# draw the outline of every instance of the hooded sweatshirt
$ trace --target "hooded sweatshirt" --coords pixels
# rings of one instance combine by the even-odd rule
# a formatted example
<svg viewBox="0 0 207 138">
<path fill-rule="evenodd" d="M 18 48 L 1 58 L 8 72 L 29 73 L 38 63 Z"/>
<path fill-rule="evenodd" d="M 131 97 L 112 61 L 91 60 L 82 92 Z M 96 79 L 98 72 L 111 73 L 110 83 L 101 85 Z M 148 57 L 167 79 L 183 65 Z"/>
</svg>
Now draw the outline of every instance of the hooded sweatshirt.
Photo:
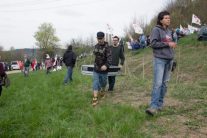
<svg viewBox="0 0 207 138">
<path fill-rule="evenodd" d="M 150 38 L 151 46 L 153 49 L 153 51 L 154 57 L 164 59 L 173 59 L 174 57 L 174 52 L 173 48 L 170 47 L 168 43 L 171 42 L 173 42 L 172 34 L 172 30 L 171 32 L 167 27 L 166 29 L 159 25 L 157 25 L 157 26 L 153 28 Z"/>
</svg>

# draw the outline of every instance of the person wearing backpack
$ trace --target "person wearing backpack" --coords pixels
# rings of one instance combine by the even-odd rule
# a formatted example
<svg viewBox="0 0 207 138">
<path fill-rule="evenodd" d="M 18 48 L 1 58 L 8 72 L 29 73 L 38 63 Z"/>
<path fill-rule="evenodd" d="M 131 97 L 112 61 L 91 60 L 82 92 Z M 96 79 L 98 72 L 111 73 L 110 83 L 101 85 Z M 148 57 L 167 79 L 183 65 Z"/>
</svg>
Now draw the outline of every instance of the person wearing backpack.
<svg viewBox="0 0 207 138">
<path fill-rule="evenodd" d="M 125 58 L 123 48 L 119 43 L 119 38 L 118 36 L 114 36 L 113 39 L 113 44 L 111 47 L 110 45 L 112 58 L 112 64 L 110 65 L 114 66 L 118 66 L 120 62 L 120 67 L 121 69 L 124 64 Z M 109 92 L 113 92 L 115 83 L 115 80 L 116 76 L 108 76 L 108 80 L 109 86 L 108 90 Z M 121 62 L 118 61 L 121 59 Z"/>
<path fill-rule="evenodd" d="M 168 82 L 170 78 L 170 74 L 174 57 L 174 48 L 176 48 L 176 44 L 173 40 L 172 35 L 172 31 L 168 28 L 170 24 L 170 13 L 166 11 L 163 11 L 158 14 L 157 20 L 157 24 L 153 29 L 150 38 L 151 42 L 151 46 L 153 50 L 154 60 L 153 59 L 154 71 L 154 78 L 152 91 L 150 107 L 146 109 L 146 113 L 153 116 L 153 115 L 162 110 L 164 102 L 164 98 L 167 91 L 167 82 Z"/>
<path fill-rule="evenodd" d="M 64 83 L 66 86 L 69 80 L 71 81 L 69 82 L 73 81 L 72 77 L 73 71 L 74 65 L 75 67 L 76 59 L 76 55 L 72 50 L 72 45 L 69 45 L 66 52 L 64 53 L 63 57 L 63 61 L 65 64 L 67 68 L 67 72 L 64 79 Z"/>
</svg>

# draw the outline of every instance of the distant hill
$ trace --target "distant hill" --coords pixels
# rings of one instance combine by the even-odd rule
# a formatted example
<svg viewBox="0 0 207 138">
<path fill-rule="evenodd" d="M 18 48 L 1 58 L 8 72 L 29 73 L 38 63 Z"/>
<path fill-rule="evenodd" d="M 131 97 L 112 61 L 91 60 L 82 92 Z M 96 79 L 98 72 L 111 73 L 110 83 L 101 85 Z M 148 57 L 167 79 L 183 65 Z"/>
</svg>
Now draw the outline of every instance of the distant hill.
<svg viewBox="0 0 207 138">
<path fill-rule="evenodd" d="M 192 14 L 194 14 L 201 20 L 201 24 L 207 24 L 207 18 L 206 14 L 207 0 L 170 0 L 163 9 L 169 11 L 171 15 L 171 27 L 174 28 L 178 27 L 181 25 L 185 27 L 187 27 L 188 24 L 191 25 L 192 19 Z M 146 25 L 145 30 L 145 31 L 148 35 L 154 26 L 155 26 L 157 18 L 157 14 L 151 21 L 150 24 Z"/>
</svg>

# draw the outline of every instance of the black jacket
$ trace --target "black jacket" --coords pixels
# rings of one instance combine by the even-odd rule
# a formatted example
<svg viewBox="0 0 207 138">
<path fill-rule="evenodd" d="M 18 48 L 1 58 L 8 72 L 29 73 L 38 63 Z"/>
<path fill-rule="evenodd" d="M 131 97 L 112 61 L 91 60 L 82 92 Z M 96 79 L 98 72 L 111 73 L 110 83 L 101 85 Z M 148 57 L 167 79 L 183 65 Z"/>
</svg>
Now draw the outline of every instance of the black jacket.
<svg viewBox="0 0 207 138">
<path fill-rule="evenodd" d="M 68 50 L 64 53 L 63 58 L 63 62 L 64 62 L 66 66 L 74 67 L 74 66 L 76 62 L 76 57 L 75 53 L 71 50 Z"/>
</svg>

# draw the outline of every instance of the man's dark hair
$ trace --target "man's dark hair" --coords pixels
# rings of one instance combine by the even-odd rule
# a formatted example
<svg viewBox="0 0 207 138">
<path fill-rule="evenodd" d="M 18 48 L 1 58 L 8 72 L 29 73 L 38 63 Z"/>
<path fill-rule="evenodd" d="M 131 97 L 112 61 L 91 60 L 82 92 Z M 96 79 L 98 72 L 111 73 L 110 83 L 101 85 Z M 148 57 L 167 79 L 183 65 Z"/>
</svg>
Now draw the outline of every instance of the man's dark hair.
<svg viewBox="0 0 207 138">
<path fill-rule="evenodd" d="M 72 50 L 72 45 L 68 45 L 67 51 L 68 50 Z"/>
<path fill-rule="evenodd" d="M 159 13 L 157 19 L 157 25 L 161 25 L 162 26 L 161 20 L 165 17 L 163 16 L 169 15 L 171 14 L 167 11 L 163 11 Z"/>
<path fill-rule="evenodd" d="M 119 42 L 119 37 L 118 36 L 114 36 L 113 38 L 117 38 Z"/>
</svg>

